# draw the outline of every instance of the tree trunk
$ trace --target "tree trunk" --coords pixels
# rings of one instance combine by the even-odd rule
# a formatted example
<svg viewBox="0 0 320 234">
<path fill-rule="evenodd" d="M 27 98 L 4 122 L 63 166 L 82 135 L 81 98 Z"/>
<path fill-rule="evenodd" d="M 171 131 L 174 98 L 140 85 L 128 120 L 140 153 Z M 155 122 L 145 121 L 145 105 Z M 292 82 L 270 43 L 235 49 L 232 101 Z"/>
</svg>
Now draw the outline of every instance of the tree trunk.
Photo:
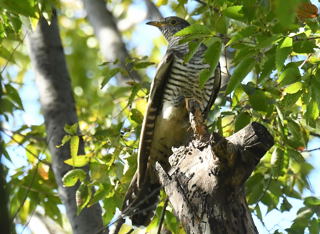
<svg viewBox="0 0 320 234">
<path fill-rule="evenodd" d="M 34 32 L 28 32 L 28 42 L 30 49 L 30 56 L 36 75 L 36 82 L 40 95 L 41 108 L 44 116 L 47 134 L 47 138 L 49 150 L 52 156 L 52 166 L 58 188 L 59 195 L 66 208 L 67 215 L 72 227 L 73 233 L 78 234 L 99 233 L 103 228 L 101 213 L 101 209 L 99 203 L 83 210 L 78 217 L 75 196 L 77 186 L 69 187 L 63 187 L 62 178 L 67 171 L 72 168 L 63 162 L 70 157 L 69 144 L 65 144 L 63 147 L 57 148 L 65 134 L 64 129 L 65 124 L 72 125 L 78 121 L 75 108 L 70 79 L 67 68 L 58 28 L 55 12 L 50 25 L 43 17 L 40 18 L 38 27 Z M 83 154 L 85 150 L 82 143 L 79 148 L 79 154 Z"/>
<path fill-rule="evenodd" d="M 124 76 L 122 75 L 118 77 L 120 83 L 124 83 L 126 81 L 133 81 L 137 82 L 141 81 L 141 78 L 137 72 L 133 70 L 131 65 L 127 63 L 127 59 L 131 58 L 124 44 L 120 33 L 118 29 L 114 18 L 111 12 L 107 9 L 105 0 L 82 0 L 85 9 L 87 13 L 88 20 L 94 29 L 95 34 L 99 42 L 100 48 L 101 53 L 107 61 L 112 62 L 118 59 L 120 67 L 122 67 L 128 74 L 128 76 Z"/>
<path fill-rule="evenodd" d="M 188 146 L 177 148 L 169 159 L 172 167 L 167 174 L 158 163 L 157 168 L 161 182 L 178 218 L 182 224 L 187 233 L 213 233 L 217 234 L 246 233 L 258 233 L 253 221 L 245 199 L 244 184 L 261 158 L 271 147 L 274 143 L 273 138 L 263 126 L 254 122 L 227 139 L 213 134 L 209 142 L 203 142 L 196 140 L 192 141 Z"/>
</svg>

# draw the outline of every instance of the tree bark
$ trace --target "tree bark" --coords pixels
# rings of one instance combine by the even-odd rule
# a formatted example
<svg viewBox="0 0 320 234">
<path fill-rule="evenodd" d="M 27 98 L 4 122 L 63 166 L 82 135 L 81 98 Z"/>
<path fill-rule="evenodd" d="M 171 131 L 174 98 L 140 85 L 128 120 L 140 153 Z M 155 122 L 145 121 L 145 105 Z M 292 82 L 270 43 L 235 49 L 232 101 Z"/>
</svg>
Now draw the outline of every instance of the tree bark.
<svg viewBox="0 0 320 234">
<path fill-rule="evenodd" d="M 169 160 L 172 167 L 167 174 L 158 163 L 157 168 L 161 182 L 178 218 L 181 222 L 187 233 L 213 233 L 217 234 L 246 233 L 258 233 L 253 221 L 245 199 L 244 184 L 263 155 L 274 145 L 273 138 L 263 126 L 254 122 L 227 139 L 213 134 L 210 141 L 206 142 L 195 140 L 185 147 L 181 147 L 175 150 Z"/>
<path fill-rule="evenodd" d="M 150 20 L 158 20 L 164 17 L 162 15 L 161 13 L 155 4 L 150 0 L 144 0 L 145 3 L 147 8 L 147 16 L 146 18 Z"/>
<path fill-rule="evenodd" d="M 101 214 L 101 209 L 99 204 L 94 205 L 89 208 L 85 208 L 78 216 L 75 195 L 77 186 L 69 187 L 64 187 L 62 181 L 63 175 L 72 168 L 63 162 L 70 157 L 70 150 L 69 144 L 65 144 L 63 147 L 57 148 L 65 134 L 64 129 L 65 124 L 71 125 L 78 122 L 69 74 L 67 68 L 63 49 L 59 33 L 57 22 L 57 17 L 54 12 L 50 26 L 43 17 L 40 18 L 39 23 L 35 32 L 28 32 L 28 41 L 31 59 L 36 75 L 36 82 L 40 95 L 41 108 L 44 116 L 47 134 L 47 138 L 49 150 L 52 156 L 52 166 L 58 188 L 59 195 L 66 208 L 67 215 L 72 227 L 73 233 L 78 234 L 99 233 L 103 228 L 103 224 Z M 83 154 L 85 150 L 82 143 L 79 148 L 79 154 Z"/>
<path fill-rule="evenodd" d="M 118 76 L 120 83 L 123 83 L 127 81 L 134 81 L 138 82 L 142 79 L 137 72 L 133 70 L 131 65 L 125 61 L 130 58 L 130 56 L 124 44 L 120 33 L 118 29 L 114 18 L 111 12 L 107 9 L 105 0 L 82 0 L 85 9 L 87 13 L 88 20 L 94 29 L 95 34 L 99 42 L 100 48 L 101 53 L 107 61 L 112 61 L 119 60 L 119 64 L 128 74 L 128 76 Z"/>
</svg>

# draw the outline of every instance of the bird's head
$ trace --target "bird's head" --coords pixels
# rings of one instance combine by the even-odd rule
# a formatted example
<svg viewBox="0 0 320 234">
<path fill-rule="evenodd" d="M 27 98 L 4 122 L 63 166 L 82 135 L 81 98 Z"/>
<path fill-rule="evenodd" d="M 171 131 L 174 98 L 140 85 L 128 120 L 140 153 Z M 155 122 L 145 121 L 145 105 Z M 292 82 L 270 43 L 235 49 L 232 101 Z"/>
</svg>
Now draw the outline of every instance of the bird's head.
<svg viewBox="0 0 320 234">
<path fill-rule="evenodd" d="M 174 37 L 173 35 L 184 28 L 189 26 L 190 24 L 185 20 L 181 18 L 174 16 L 169 17 L 163 18 L 157 21 L 153 21 L 146 23 L 149 25 L 155 26 L 158 27 L 165 37 L 169 43 L 171 42 Z"/>
</svg>

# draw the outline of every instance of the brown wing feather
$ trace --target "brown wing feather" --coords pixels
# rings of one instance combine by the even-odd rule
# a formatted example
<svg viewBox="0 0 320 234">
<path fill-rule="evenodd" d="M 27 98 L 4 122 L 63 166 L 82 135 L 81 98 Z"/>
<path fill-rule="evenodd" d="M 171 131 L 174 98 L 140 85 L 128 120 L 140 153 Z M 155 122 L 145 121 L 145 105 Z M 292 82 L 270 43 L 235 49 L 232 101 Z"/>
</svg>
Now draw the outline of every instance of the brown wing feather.
<svg viewBox="0 0 320 234">
<path fill-rule="evenodd" d="M 146 173 L 148 160 L 149 160 L 150 149 L 152 142 L 153 134 L 146 134 L 154 129 L 156 118 L 160 110 L 162 105 L 164 89 L 167 82 L 169 72 L 174 58 L 173 53 L 167 53 L 159 65 L 157 71 L 156 75 L 152 83 L 148 103 L 146 114 L 145 114 L 142 127 L 138 155 L 138 180 L 137 178 L 138 188 L 141 185 Z"/>
</svg>

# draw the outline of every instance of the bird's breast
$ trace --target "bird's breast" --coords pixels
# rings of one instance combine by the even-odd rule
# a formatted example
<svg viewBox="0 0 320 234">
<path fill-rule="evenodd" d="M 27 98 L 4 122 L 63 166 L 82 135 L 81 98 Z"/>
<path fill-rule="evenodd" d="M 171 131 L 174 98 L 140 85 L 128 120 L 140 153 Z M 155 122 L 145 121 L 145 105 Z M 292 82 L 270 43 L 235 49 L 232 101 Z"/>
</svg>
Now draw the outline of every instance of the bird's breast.
<svg viewBox="0 0 320 234">
<path fill-rule="evenodd" d="M 162 109 L 158 116 L 156 120 L 153 139 L 150 153 L 151 155 L 150 159 L 154 162 L 155 161 L 161 161 L 164 165 L 168 163 L 167 161 L 172 152 L 172 147 L 177 147 L 185 144 L 190 137 L 191 137 L 190 126 L 188 119 L 188 114 L 185 105 L 176 106 L 171 103 L 173 102 L 165 101 L 162 106 Z"/>
</svg>

